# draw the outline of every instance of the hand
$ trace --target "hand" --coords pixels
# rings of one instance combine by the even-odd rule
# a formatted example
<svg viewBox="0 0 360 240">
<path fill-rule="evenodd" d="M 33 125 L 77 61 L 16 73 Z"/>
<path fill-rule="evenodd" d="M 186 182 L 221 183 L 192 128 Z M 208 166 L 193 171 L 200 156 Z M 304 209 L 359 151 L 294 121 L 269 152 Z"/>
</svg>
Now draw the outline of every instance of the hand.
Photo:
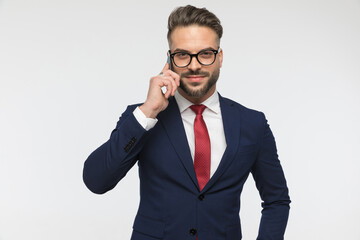
<svg viewBox="0 0 360 240">
<path fill-rule="evenodd" d="M 139 107 L 141 111 L 145 114 L 146 117 L 151 118 L 155 118 L 161 111 L 165 110 L 168 105 L 168 99 L 170 96 L 174 96 L 175 92 L 177 88 L 180 84 L 180 79 L 179 75 L 169 69 L 169 65 L 167 62 L 159 75 L 151 78 L 148 93 L 147 98 L 143 105 Z M 161 89 L 162 87 L 166 87 L 166 91 L 164 95 Z"/>
</svg>

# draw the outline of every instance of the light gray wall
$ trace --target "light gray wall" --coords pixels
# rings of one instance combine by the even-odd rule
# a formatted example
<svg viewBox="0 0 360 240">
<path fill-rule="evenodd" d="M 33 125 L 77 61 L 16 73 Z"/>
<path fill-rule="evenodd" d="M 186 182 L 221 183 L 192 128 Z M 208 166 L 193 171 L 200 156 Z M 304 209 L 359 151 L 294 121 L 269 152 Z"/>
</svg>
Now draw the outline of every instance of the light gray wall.
<svg viewBox="0 0 360 240">
<path fill-rule="evenodd" d="M 94 149 L 107 140 L 119 117 L 127 105 L 144 101 L 150 77 L 160 72 L 166 60 L 166 23 L 168 15 L 174 7 L 189 3 L 185 1 L 163 1 L 67 0 L 1 0 L 0 8 L 0 240 L 21 240 L 25 239 L 48 240 L 72 239 L 103 240 L 129 239 L 133 220 L 139 201 L 137 167 L 133 168 L 114 190 L 104 195 L 96 195 L 87 190 L 82 181 L 82 164 Z M 219 16 L 224 26 L 224 35 L 221 46 L 224 52 L 224 61 L 218 88 L 220 93 L 249 107 L 265 112 L 276 138 L 280 157 L 289 185 L 292 204 L 286 239 L 297 240 L 339 239 L 360 240 L 360 187 L 359 140 L 360 130 L 360 0 L 342 0 L 208 1 L 195 1 L 195 6 L 205 6 Z M 256 239 L 261 208 L 259 195 L 250 176 L 243 193 L 241 212 L 244 240 Z"/>
</svg>

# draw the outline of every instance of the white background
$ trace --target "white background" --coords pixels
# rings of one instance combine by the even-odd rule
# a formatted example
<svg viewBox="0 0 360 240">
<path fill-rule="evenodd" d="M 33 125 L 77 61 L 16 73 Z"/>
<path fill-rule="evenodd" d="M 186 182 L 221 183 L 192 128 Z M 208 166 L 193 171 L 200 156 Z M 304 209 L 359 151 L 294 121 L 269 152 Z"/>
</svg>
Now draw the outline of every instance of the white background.
<svg viewBox="0 0 360 240">
<path fill-rule="evenodd" d="M 0 8 L 0 240 L 46 240 L 50 239 L 125 240 L 130 238 L 133 219 L 136 213 L 139 199 L 137 169 L 136 165 L 115 189 L 103 195 L 96 195 L 87 190 L 82 181 L 82 169 L 84 161 L 93 150 L 107 140 L 119 117 L 127 105 L 144 101 L 150 77 L 159 73 L 166 61 L 167 41 L 167 16 L 177 6 L 187 4 L 187 1 L 164 1 L 76 0 L 1 0 Z M 205 6 L 221 19 L 224 29 L 222 44 L 224 60 L 218 87 L 220 93 L 248 107 L 265 112 L 275 136 L 281 161 L 287 178 L 292 203 L 286 239 L 295 240 L 360 240 L 360 234 L 360 52 L 360 0 L 269 0 L 207 1 L 192 2 L 199 7 Z M 241 214 L 244 240 L 252 240 L 256 238 L 261 208 L 261 201 L 250 176 L 243 193 Z"/>
</svg>

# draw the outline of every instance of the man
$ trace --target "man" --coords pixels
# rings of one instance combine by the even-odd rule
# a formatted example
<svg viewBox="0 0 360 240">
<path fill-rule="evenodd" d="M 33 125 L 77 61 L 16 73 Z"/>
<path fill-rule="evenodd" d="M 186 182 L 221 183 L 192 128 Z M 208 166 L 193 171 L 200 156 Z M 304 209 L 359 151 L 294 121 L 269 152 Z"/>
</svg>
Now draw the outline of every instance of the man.
<svg viewBox="0 0 360 240">
<path fill-rule="evenodd" d="M 143 104 L 129 106 L 120 118 L 108 141 L 93 152 L 85 162 L 83 176 L 85 184 L 93 192 L 101 194 L 112 189 L 126 174 L 133 165 L 138 161 L 140 182 L 140 203 L 133 227 L 132 240 L 184 240 L 188 239 L 209 240 L 238 240 L 242 238 L 239 215 L 241 190 L 251 171 L 263 202 L 263 208 L 258 240 L 279 240 L 283 238 L 287 222 L 290 202 L 285 179 L 278 157 L 274 139 L 263 113 L 248 109 L 241 105 L 219 95 L 216 90 L 216 86 L 223 58 L 220 42 L 222 30 L 219 19 L 205 8 L 201 9 L 188 5 L 174 10 L 169 17 L 168 26 L 169 60 L 159 75 L 151 78 L 147 98 Z M 165 94 L 161 91 L 166 86 Z"/>
</svg>

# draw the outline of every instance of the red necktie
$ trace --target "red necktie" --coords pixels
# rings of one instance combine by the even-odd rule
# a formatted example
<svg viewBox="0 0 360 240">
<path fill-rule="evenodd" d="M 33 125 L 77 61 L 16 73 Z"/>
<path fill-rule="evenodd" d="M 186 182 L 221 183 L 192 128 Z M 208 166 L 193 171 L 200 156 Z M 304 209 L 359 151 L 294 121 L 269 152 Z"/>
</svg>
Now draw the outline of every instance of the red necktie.
<svg viewBox="0 0 360 240">
<path fill-rule="evenodd" d="M 209 136 L 206 125 L 203 118 L 202 114 L 206 107 L 207 106 L 201 105 L 193 105 L 189 107 L 196 113 L 194 124 L 195 142 L 194 166 L 200 190 L 201 191 L 206 184 L 210 178 L 210 172 L 211 154 L 210 141 Z"/>
</svg>

